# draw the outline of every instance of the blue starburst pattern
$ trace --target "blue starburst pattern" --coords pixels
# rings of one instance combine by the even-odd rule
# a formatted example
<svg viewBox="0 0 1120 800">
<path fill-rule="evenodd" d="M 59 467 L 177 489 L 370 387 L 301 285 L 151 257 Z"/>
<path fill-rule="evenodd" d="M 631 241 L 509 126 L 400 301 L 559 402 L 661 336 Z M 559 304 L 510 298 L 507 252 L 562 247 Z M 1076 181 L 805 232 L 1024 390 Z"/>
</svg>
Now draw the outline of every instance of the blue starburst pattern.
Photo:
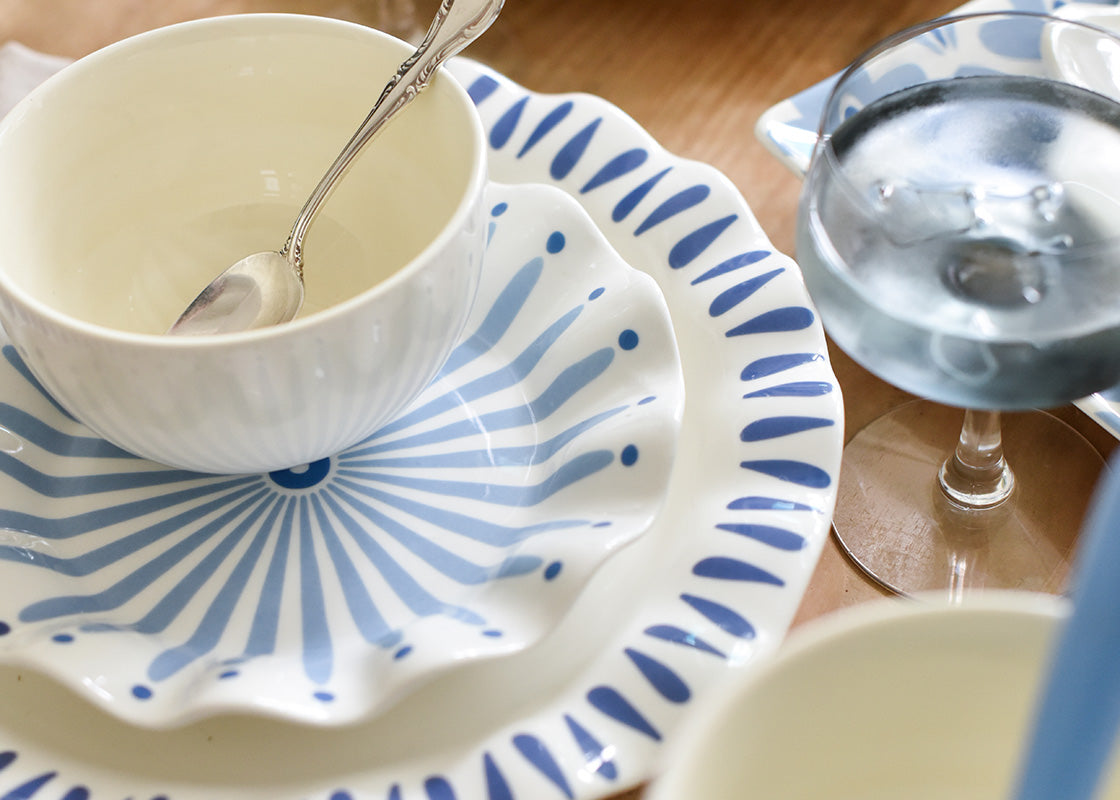
<svg viewBox="0 0 1120 800">
<path fill-rule="evenodd" d="M 676 349 L 663 301 L 654 283 L 613 256 L 574 203 L 553 188 L 494 188 L 486 276 L 469 332 L 428 390 L 408 410 L 365 441 L 338 455 L 302 467 L 249 477 L 213 477 L 164 468 L 131 457 L 86 433 L 42 392 L 10 346 L 5 346 L 3 385 L 12 389 L 0 404 L 0 433 L 10 445 L 1 454 L 0 653 L 38 660 L 77 686 L 96 674 L 103 702 L 127 718 L 158 725 L 217 709 L 265 707 L 297 718 L 337 722 L 361 716 L 425 677 L 454 663 L 519 650 L 536 639 L 567 609 L 594 566 L 647 528 L 662 500 L 681 412 L 682 388 Z M 533 608 L 538 618 L 526 623 L 524 608 Z"/>
</svg>

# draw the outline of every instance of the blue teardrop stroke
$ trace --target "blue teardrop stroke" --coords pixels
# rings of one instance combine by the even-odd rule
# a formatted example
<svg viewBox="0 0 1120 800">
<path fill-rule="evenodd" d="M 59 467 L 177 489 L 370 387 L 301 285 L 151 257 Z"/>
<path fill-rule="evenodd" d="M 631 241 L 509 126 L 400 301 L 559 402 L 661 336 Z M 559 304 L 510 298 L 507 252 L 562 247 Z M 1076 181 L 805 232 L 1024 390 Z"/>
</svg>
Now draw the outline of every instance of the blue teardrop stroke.
<svg viewBox="0 0 1120 800">
<path fill-rule="evenodd" d="M 400 633 L 394 630 L 379 611 L 369 592 L 367 585 L 342 543 L 333 523 L 336 519 L 352 540 L 357 542 L 362 552 L 386 579 L 391 588 L 400 596 L 401 590 L 408 592 L 417 585 L 409 579 L 402 584 L 396 581 L 403 570 L 368 533 L 328 497 L 313 496 L 311 502 L 320 538 L 324 545 L 334 570 L 334 584 L 340 588 L 356 628 L 368 643 L 389 647 L 400 641 Z M 333 517 L 328 517 L 323 499 L 330 505 Z"/>
<path fill-rule="evenodd" d="M 634 236 L 640 236 L 657 225 L 703 202 L 710 194 L 711 190 L 709 186 L 702 184 L 689 187 L 674 194 L 658 205 L 640 224 L 634 232 Z"/>
<path fill-rule="evenodd" d="M 164 651 L 155 658 L 147 670 L 149 678 L 157 682 L 172 676 L 186 666 L 215 648 L 223 635 L 253 571 L 264 553 L 266 544 L 272 537 L 276 521 L 284 504 L 278 497 L 272 504 L 267 516 L 258 528 L 250 544 L 206 611 L 193 634 L 184 644 Z"/>
<path fill-rule="evenodd" d="M 542 275 L 544 264 L 543 258 L 538 256 L 529 261 L 514 274 L 503 288 L 477 329 L 454 349 L 439 372 L 440 377 L 450 374 L 491 350 L 501 340 L 523 308 Z"/>
<path fill-rule="evenodd" d="M 285 503 L 284 513 L 275 532 L 275 542 L 271 559 L 261 590 L 245 649 L 245 654 L 251 657 L 272 654 L 275 650 L 279 629 L 280 614 L 297 503 L 295 497 L 288 497 Z"/>
<path fill-rule="evenodd" d="M 830 427 L 834 425 L 834 420 L 825 418 L 792 415 L 788 416 L 769 417 L 757 420 L 744 427 L 740 435 L 741 442 L 754 442 L 774 439 L 824 427 Z"/>
<path fill-rule="evenodd" d="M 641 202 L 663 177 L 671 171 L 671 167 L 667 167 L 633 189 L 616 204 L 611 215 L 613 221 L 619 223 L 627 217 Z"/>
<path fill-rule="evenodd" d="M 411 411 L 378 431 L 370 446 L 349 451 L 344 457 L 350 458 L 395 448 L 398 441 L 386 442 L 376 441 L 388 435 L 415 425 L 447 411 L 497 393 L 520 383 L 529 375 L 543 357 L 560 339 L 582 312 L 584 306 L 577 306 L 551 325 L 526 348 L 511 361 L 487 374 L 459 386 Z"/>
<path fill-rule="evenodd" d="M 662 737 L 658 730 L 615 688 L 607 686 L 599 686 L 590 690 L 587 695 L 587 699 L 592 706 L 605 715 L 647 736 L 655 741 L 661 741 Z"/>
<path fill-rule="evenodd" d="M 345 511 L 334 497 L 324 495 L 322 499 L 330 507 L 333 517 L 339 521 L 350 538 L 382 577 L 388 586 L 413 613 L 423 617 L 441 614 L 472 624 L 483 625 L 485 620 L 473 612 L 446 604 L 427 591 L 380 543 L 374 535 Z M 373 606 L 360 575 L 338 540 L 330 521 L 326 518 L 316 497 L 316 510 L 325 539 L 333 548 L 330 552 L 344 590 L 350 591 L 346 595 L 352 614 L 359 613 L 379 624 L 362 631 L 370 643 L 381 643 L 390 632 L 387 625 Z M 396 539 L 408 539 L 401 531 L 383 527 L 381 522 L 392 522 L 374 513 L 370 518 L 380 527 Z M 355 615 L 355 622 L 361 625 L 363 620 Z"/>
<path fill-rule="evenodd" d="M 166 572 L 190 556 L 209 540 L 232 524 L 245 513 L 260 513 L 252 511 L 267 501 L 267 493 L 262 491 L 253 495 L 203 526 L 162 553 L 149 560 L 132 572 L 101 592 L 87 595 L 59 596 L 42 600 L 25 607 L 20 613 L 20 619 L 28 623 L 67 615 L 97 612 L 118 608 L 153 583 L 161 579 Z"/>
<path fill-rule="evenodd" d="M 590 192 L 636 169 L 646 162 L 649 155 L 647 150 L 643 148 L 633 148 L 622 153 L 612 159 L 597 172 L 580 190 L 581 195 Z"/>
<path fill-rule="evenodd" d="M 733 533 L 750 538 L 777 549 L 785 551 L 797 551 L 803 549 L 806 545 L 806 540 L 801 536 L 791 531 L 773 526 L 757 524 L 737 523 L 722 523 L 715 525 L 717 529 Z"/>
<path fill-rule="evenodd" d="M 643 676 L 663 698 L 672 703 L 679 704 L 687 702 L 691 697 L 691 692 L 686 683 L 671 669 L 663 663 L 642 652 L 632 648 L 627 648 L 623 651 L 635 665 Z"/>
<path fill-rule="evenodd" d="M 734 558 L 719 556 L 713 556 L 702 559 L 694 565 L 692 572 L 699 577 L 711 578 L 721 580 L 764 584 L 776 586 L 784 586 L 785 582 L 780 578 L 772 573 L 756 565 Z"/>
<path fill-rule="evenodd" d="M 741 467 L 785 481 L 811 488 L 823 489 L 831 485 L 831 479 L 828 473 L 819 467 L 803 462 L 795 460 L 773 459 L 746 461 L 740 463 Z"/>
<path fill-rule="evenodd" d="M 304 496 L 299 498 L 299 568 L 300 584 L 299 595 L 301 612 L 302 656 L 304 671 L 310 680 L 321 685 L 328 681 L 333 671 L 333 647 L 323 591 L 320 569 L 315 549 L 315 536 L 311 527 L 308 498 Z"/>
<path fill-rule="evenodd" d="M 687 604 L 726 633 L 738 638 L 746 640 L 752 639 L 757 635 L 754 626 L 737 612 L 723 604 L 691 594 L 682 594 L 681 599 Z"/>
<path fill-rule="evenodd" d="M 574 798 L 574 794 L 561 769 L 543 741 L 537 737 L 527 734 L 514 735 L 512 741 L 515 747 L 527 761 L 549 780 L 568 798 Z"/>
<path fill-rule="evenodd" d="M 485 776 L 487 789 L 487 800 L 515 800 L 508 784 L 490 753 L 486 752 L 483 758 Z"/>
<path fill-rule="evenodd" d="M 63 432 L 47 424 L 38 418 L 7 403 L 0 403 L 0 427 L 45 451 L 70 458 L 123 458 L 136 459 L 137 457 L 97 437 L 72 435 Z M 190 477 L 197 478 L 202 476 L 194 473 L 187 473 Z M 166 472 L 178 472 L 170 470 L 162 470 Z"/>
<path fill-rule="evenodd" d="M 612 750 L 605 746 L 585 728 L 581 725 L 569 714 L 565 714 L 564 719 L 568 726 L 569 730 L 584 758 L 584 763 L 587 770 L 600 775 L 609 780 L 614 781 L 618 776 L 618 769 L 611 757 Z"/>
<path fill-rule="evenodd" d="M 813 511 L 814 509 L 809 505 L 785 499 L 761 496 L 748 496 L 733 500 L 726 507 L 731 510 L 761 510 L 784 511 Z"/>
<path fill-rule="evenodd" d="M 750 392 L 743 395 L 744 399 L 772 397 L 815 397 L 822 396 L 832 393 L 833 387 L 831 383 L 820 381 L 800 381 L 781 384 Z"/>
<path fill-rule="evenodd" d="M 691 285 L 697 285 L 701 283 L 755 263 L 771 255 L 771 251 L 765 250 L 753 250 L 733 256 L 710 269 L 691 281 Z"/>
<path fill-rule="evenodd" d="M 127 535 L 115 538 L 107 544 L 83 554 L 71 557 L 61 557 L 48 553 L 16 546 L 0 545 L 0 560 L 18 561 L 66 575 L 77 577 L 91 574 L 107 566 L 129 558 L 138 551 L 170 535 L 178 534 L 197 521 L 221 509 L 230 507 L 234 503 L 252 493 L 254 498 L 261 498 L 265 493 L 257 483 L 228 493 L 209 502 L 200 504 Z M 135 507 L 148 508 L 149 503 L 130 503 L 126 514 L 121 515 L 122 505 L 61 520 L 46 520 L 21 515 L 23 525 L 16 525 L 15 514 L 0 513 L 0 526 L 13 530 L 22 530 L 38 538 L 54 540 L 64 539 L 104 528 L 151 513 Z M 162 510 L 162 504 L 152 503 L 152 510 Z"/>
<path fill-rule="evenodd" d="M 345 461 L 346 469 L 339 468 L 338 474 L 358 479 L 365 477 L 370 469 L 399 468 L 484 468 L 500 466 L 531 466 L 543 463 L 586 432 L 626 410 L 626 405 L 601 412 L 574 425 L 546 441 L 528 445 L 433 454 L 429 455 L 353 459 L 349 456 Z"/>
<path fill-rule="evenodd" d="M 576 134 L 557 152 L 550 166 L 550 174 L 553 180 L 561 181 L 567 177 L 582 157 L 602 121 L 601 117 L 595 119 Z"/>
<path fill-rule="evenodd" d="M 740 379 L 744 381 L 754 380 L 773 375 L 809 363 L 823 360 L 821 353 L 804 352 L 802 353 L 788 353 L 760 358 L 747 365 L 740 374 Z"/>
<path fill-rule="evenodd" d="M 218 540 L 208 553 L 172 587 L 161 598 L 153 607 L 130 628 L 141 633 L 157 633 L 165 630 L 184 608 L 215 575 L 220 567 L 232 554 L 236 546 L 243 541 L 255 524 L 276 502 L 275 496 L 268 496 L 258 503 L 224 536 Z"/>
<path fill-rule="evenodd" d="M 685 630 L 676 626 L 662 624 L 648 627 L 643 633 L 653 638 L 692 648 L 721 658 L 726 659 L 726 654 L 716 648 L 694 633 Z"/>
<path fill-rule="evenodd" d="M 606 450 L 597 450 L 580 454 L 559 467 L 543 480 L 535 484 L 507 485 L 478 482 L 432 479 L 384 474 L 370 474 L 368 479 L 445 496 L 465 498 L 496 505 L 527 507 L 539 504 L 561 490 L 607 467 L 614 459 L 614 453 Z"/>
<path fill-rule="evenodd" d="M 490 146 L 496 150 L 502 149 L 508 142 L 517 127 L 529 99 L 528 95 L 524 96 L 507 109 L 495 123 L 490 132 Z"/>
<path fill-rule="evenodd" d="M 500 547 L 508 547 L 544 532 L 590 524 L 586 519 L 561 519 L 520 527 L 505 526 L 483 519 L 416 501 L 388 492 L 347 480 L 339 480 L 338 486 L 361 494 L 374 500 L 396 508 L 412 516 L 450 532 L 484 544 Z"/>
<path fill-rule="evenodd" d="M 15 480 L 39 494 L 53 498 L 80 496 L 151 486 L 158 486 L 187 481 L 205 480 L 208 485 L 214 482 L 214 477 L 185 471 L 165 469 L 77 476 L 50 476 L 20 461 L 8 453 L 0 451 L 0 470 Z M 240 478 L 227 478 L 219 479 L 222 484 L 241 483 L 254 480 L 254 475 Z M 205 486 L 199 488 L 203 491 L 207 491 Z"/>
<path fill-rule="evenodd" d="M 687 235 L 671 248 L 668 259 L 669 266 L 675 270 L 683 268 L 690 264 L 710 246 L 729 227 L 738 219 L 738 215 L 733 214 L 711 222 Z"/>
<path fill-rule="evenodd" d="M 456 800 L 456 796 L 450 783 L 443 776 L 432 776 L 425 779 L 424 784 L 424 790 L 429 800 Z"/>
<path fill-rule="evenodd" d="M 49 771 L 27 781 L 8 792 L 1 800 L 30 800 L 36 793 L 57 776 L 57 772 L 53 771 Z"/>
<path fill-rule="evenodd" d="M 499 87 L 499 82 L 490 76 L 482 75 L 475 80 L 468 89 L 468 95 L 476 106 L 482 103 L 496 91 Z"/>
<path fill-rule="evenodd" d="M 725 335 L 729 337 L 754 334 L 798 331 L 811 327 L 815 319 L 814 313 L 809 308 L 798 306 L 793 306 L 774 309 L 759 315 L 729 330 Z"/>
<path fill-rule="evenodd" d="M 342 491 L 340 487 L 332 487 L 331 493 L 323 497 L 333 508 L 337 508 L 334 497 L 339 498 L 364 518 L 405 547 L 408 551 L 445 576 L 463 585 L 480 585 L 488 582 L 502 571 L 503 564 L 479 565 L 443 547 L 431 538 L 417 534 L 413 529 L 370 505 L 349 492 Z M 365 552 L 368 548 L 365 540 L 374 538 L 364 531 L 364 526 L 356 525 L 350 532 Z M 335 512 L 341 515 L 343 511 L 339 509 Z"/>
<path fill-rule="evenodd" d="M 536 424 L 552 415 L 579 391 L 603 374 L 614 359 L 614 349 L 607 347 L 597 351 L 563 370 L 541 393 L 538 397 L 525 404 L 450 423 L 439 428 L 399 439 L 395 441 L 360 449 L 363 456 L 393 448 L 409 447 L 441 443 L 482 433 L 509 429 Z"/>
<path fill-rule="evenodd" d="M 564 119 L 570 113 L 574 106 L 573 102 L 565 101 L 549 112 L 533 130 L 517 155 L 521 159 Z"/>
<path fill-rule="evenodd" d="M 76 422 L 75 418 L 55 400 L 28 368 L 13 345 L 7 343 L 0 351 L 9 363 L 24 379 L 30 385 L 62 415 L 66 418 Z"/>
<path fill-rule="evenodd" d="M 720 316 L 746 300 L 777 276 L 783 273 L 785 269 L 779 268 L 751 278 L 736 285 L 720 293 L 710 304 L 709 311 L 710 316 L 715 317 Z"/>
</svg>

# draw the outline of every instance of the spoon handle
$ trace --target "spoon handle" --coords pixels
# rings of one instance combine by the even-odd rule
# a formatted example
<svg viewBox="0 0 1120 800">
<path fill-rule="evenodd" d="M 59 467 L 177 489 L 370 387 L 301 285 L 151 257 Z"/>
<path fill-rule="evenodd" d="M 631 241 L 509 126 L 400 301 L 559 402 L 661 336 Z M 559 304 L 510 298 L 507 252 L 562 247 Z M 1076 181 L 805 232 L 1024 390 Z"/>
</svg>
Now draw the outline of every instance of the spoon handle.
<svg viewBox="0 0 1120 800">
<path fill-rule="evenodd" d="M 385 87 L 375 105 L 315 188 L 297 216 L 286 244 L 281 252 L 302 279 L 302 248 L 304 236 L 322 205 L 363 148 L 397 112 L 408 104 L 428 83 L 437 69 L 450 57 L 460 52 L 486 30 L 498 16 L 505 0 L 443 0 L 425 37 L 414 53 L 400 65 L 397 72 Z"/>
<path fill-rule="evenodd" d="M 1113 457 L 1098 486 L 1082 532 L 1072 586 L 1073 611 L 1062 627 L 1052 651 L 1052 658 L 1012 800 L 1088 800 L 1093 797 L 1111 756 L 1120 720 L 1120 617 L 1120 595 L 1120 454 Z"/>
</svg>

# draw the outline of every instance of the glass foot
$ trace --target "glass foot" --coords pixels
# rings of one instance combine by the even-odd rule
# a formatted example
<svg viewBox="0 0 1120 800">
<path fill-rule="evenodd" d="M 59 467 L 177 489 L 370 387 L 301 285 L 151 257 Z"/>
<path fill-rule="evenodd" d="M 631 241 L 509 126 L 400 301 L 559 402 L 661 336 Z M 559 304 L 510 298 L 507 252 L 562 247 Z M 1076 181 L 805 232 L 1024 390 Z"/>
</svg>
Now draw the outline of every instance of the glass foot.
<svg viewBox="0 0 1120 800">
<path fill-rule="evenodd" d="M 1104 461 L 1094 447 L 1066 423 L 1042 411 L 1003 413 L 1003 451 L 1014 476 L 1014 489 L 1003 503 L 984 509 L 966 509 L 951 501 L 940 488 L 937 475 L 960 435 L 964 410 L 917 400 L 894 409 L 860 430 L 844 449 L 833 528 L 838 541 L 851 560 L 879 584 L 901 595 L 940 589 L 954 596 L 979 588 L 1006 588 L 1063 593 L 1081 522 Z"/>
</svg>

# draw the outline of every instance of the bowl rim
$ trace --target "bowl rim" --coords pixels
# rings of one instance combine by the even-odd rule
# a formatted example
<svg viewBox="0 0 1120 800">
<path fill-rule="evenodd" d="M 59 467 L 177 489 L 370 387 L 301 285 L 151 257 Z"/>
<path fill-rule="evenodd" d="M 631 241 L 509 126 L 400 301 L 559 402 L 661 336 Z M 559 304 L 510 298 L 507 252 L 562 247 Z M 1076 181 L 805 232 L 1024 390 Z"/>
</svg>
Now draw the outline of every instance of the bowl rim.
<svg viewBox="0 0 1120 800">
<path fill-rule="evenodd" d="M 743 674 L 727 676 L 721 689 L 711 693 L 666 743 L 666 758 L 662 760 L 662 768 L 650 783 L 649 800 L 676 800 L 690 795 L 681 792 L 690 787 L 689 776 L 696 774 L 705 761 L 713 739 L 738 711 L 744 698 L 763 690 L 770 681 L 776 679 L 788 664 L 811 660 L 822 651 L 853 638 L 879 634 L 916 621 L 943 619 L 950 615 L 976 619 L 995 615 L 1044 620 L 1053 624 L 1066 617 L 1071 609 L 1070 598 L 1025 590 L 994 589 L 981 592 L 952 603 L 944 592 L 920 592 L 908 597 L 885 597 L 843 608 L 812 620 L 792 632 L 780 649 L 776 644 L 762 663 Z"/>
<path fill-rule="evenodd" d="M 465 123 L 462 134 L 472 142 L 470 170 L 454 209 L 439 231 L 417 254 L 384 279 L 344 300 L 284 324 L 244 331 L 188 336 L 130 331 L 84 320 L 58 310 L 12 281 L 4 270 L 0 270 L 0 289 L 27 311 L 72 334 L 134 348 L 167 348 L 198 350 L 262 343 L 296 336 L 351 313 L 421 271 L 431 258 L 462 230 L 471 226 L 469 218 L 483 201 L 485 189 L 489 182 L 486 140 L 482 122 L 466 89 L 454 78 L 445 64 L 436 71 L 428 90 L 438 88 L 451 99 L 448 106 L 460 109 Z M 414 50 L 414 46 L 385 32 L 359 23 L 326 16 L 279 12 L 259 12 L 202 17 L 155 28 L 118 40 L 73 61 L 33 89 L 0 121 L 0 139 L 22 121 L 21 108 L 38 103 L 82 71 L 98 68 L 101 62 L 180 37 L 198 37 L 213 29 L 221 32 L 215 38 L 274 31 L 305 32 L 332 36 L 344 33 L 357 34 L 396 48 L 402 60 Z M 341 131 L 339 141 L 340 149 L 352 131 Z"/>
</svg>

